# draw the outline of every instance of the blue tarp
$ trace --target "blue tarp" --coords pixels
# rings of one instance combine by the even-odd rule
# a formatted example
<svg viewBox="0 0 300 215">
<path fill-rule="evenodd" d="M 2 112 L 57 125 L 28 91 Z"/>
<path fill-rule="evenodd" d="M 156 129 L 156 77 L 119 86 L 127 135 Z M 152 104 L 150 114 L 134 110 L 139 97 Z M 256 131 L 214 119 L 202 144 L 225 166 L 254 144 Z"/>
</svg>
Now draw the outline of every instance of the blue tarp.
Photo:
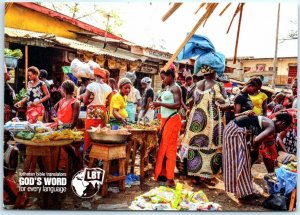
<svg viewBox="0 0 300 215">
<path fill-rule="evenodd" d="M 194 67 L 194 74 L 198 73 L 202 65 L 207 65 L 213 67 L 219 77 L 222 76 L 223 73 L 225 69 L 225 57 L 222 53 L 216 52 L 215 48 L 211 41 L 206 37 L 201 35 L 193 35 L 191 39 L 188 42 L 180 53 L 179 52 L 178 59 L 180 60 L 185 59 L 189 59 L 197 56 L 196 61 Z"/>
</svg>

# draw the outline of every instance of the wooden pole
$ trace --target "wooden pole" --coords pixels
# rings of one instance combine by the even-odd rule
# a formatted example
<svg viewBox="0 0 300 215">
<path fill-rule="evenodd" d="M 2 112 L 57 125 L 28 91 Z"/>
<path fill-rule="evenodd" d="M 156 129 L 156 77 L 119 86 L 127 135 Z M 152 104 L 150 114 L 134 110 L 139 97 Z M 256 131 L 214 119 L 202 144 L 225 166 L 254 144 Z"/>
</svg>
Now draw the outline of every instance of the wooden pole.
<svg viewBox="0 0 300 215">
<path fill-rule="evenodd" d="M 223 14 L 228 8 L 231 4 L 232 3 L 228 3 L 226 6 L 219 15 L 220 16 L 224 15 Z"/>
<path fill-rule="evenodd" d="M 165 21 L 179 8 L 183 3 L 174 3 L 174 4 L 166 14 L 162 17 L 162 18 L 163 23 Z"/>
<path fill-rule="evenodd" d="M 279 27 L 280 15 L 280 2 L 278 5 L 277 19 L 276 32 L 275 47 L 275 51 L 273 63 L 273 71 L 274 73 L 272 77 L 272 88 L 275 88 L 276 83 L 277 69 L 277 58 L 278 42 Z"/>
<path fill-rule="evenodd" d="M 25 87 L 27 90 L 28 85 L 27 87 L 28 81 L 28 45 L 26 45 L 25 48 Z"/>
<path fill-rule="evenodd" d="M 209 3 L 209 7 L 207 9 L 205 13 L 196 24 L 188 35 L 185 39 L 180 45 L 172 56 L 166 64 L 162 69 L 162 70 L 166 71 L 174 61 L 180 52 L 186 44 L 191 38 L 207 17 L 208 16 L 213 12 L 216 7 L 217 7 L 218 3 Z"/>
<path fill-rule="evenodd" d="M 233 16 L 227 31 L 226 34 L 228 34 L 230 30 L 232 24 L 235 17 L 238 13 L 240 11 L 240 7 L 241 3 L 238 4 L 240 5 L 238 5 L 236 10 Z"/>
<path fill-rule="evenodd" d="M 240 14 L 238 26 L 236 41 L 235 48 L 233 63 L 234 65 L 236 62 L 237 53 L 238 45 L 239 37 L 241 24 L 242 16 L 243 9 L 244 3 L 241 3 L 240 8 Z"/>
<path fill-rule="evenodd" d="M 195 14 L 199 13 L 197 12 L 207 3 L 201 3 L 200 5 L 194 13 Z"/>
</svg>

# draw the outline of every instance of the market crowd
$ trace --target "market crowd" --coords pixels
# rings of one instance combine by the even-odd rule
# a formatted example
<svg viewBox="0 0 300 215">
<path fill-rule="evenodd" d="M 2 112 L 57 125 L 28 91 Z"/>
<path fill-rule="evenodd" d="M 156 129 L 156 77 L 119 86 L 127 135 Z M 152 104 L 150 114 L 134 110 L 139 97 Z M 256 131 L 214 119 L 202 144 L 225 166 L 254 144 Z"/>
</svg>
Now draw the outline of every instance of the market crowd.
<svg viewBox="0 0 300 215">
<path fill-rule="evenodd" d="M 225 57 L 219 53 L 209 51 L 196 59 L 194 74 L 185 77 L 183 82 L 177 81 L 177 68 L 173 65 L 165 71 L 160 72 L 162 87 L 158 92 L 154 92 L 151 78 L 146 77 L 141 80 L 142 92 L 136 88 L 136 76 L 134 72 L 127 72 L 118 81 L 110 77 L 109 72 L 101 67 L 93 67 L 94 78 L 84 77 L 76 79 L 72 76 L 66 76 L 66 80 L 61 83 L 57 82 L 51 85 L 47 79 L 47 71 L 33 66 L 28 68 L 28 79 L 27 96 L 14 104 L 15 92 L 7 81 L 11 78 L 5 67 L 5 83 L 4 87 L 5 103 L 5 122 L 12 120 L 21 108 L 26 107 L 25 120 L 34 123 L 38 121 L 59 123 L 66 127 L 86 130 L 92 127 L 111 125 L 125 126 L 129 124 L 160 119 L 161 125 L 159 136 L 158 150 L 155 164 L 154 179 L 170 187 L 175 187 L 175 173 L 176 165 L 180 174 L 190 176 L 194 184 L 205 183 L 214 186 L 214 177 L 222 170 L 225 191 L 234 193 L 239 200 L 247 202 L 260 198 L 253 184 L 251 169 L 252 165 L 263 161 L 269 174 L 274 174 L 275 168 L 278 164 L 278 152 L 295 155 L 297 151 L 297 81 L 291 85 L 291 93 L 281 91 L 268 95 L 262 91 L 263 83 L 259 77 L 252 77 L 243 85 L 225 88 L 224 83 L 228 82 L 221 79 L 225 68 Z M 7 158 L 5 162 L 5 167 L 8 171 L 7 175 L 11 175 L 16 166 L 14 159 Z M 84 136 L 83 146 L 83 153 L 88 151 L 91 141 L 87 131 Z M 5 152 L 9 148 L 8 139 L 4 139 Z M 58 167 L 63 170 L 65 166 L 63 160 Z M 61 154 L 62 161 L 65 155 Z"/>
</svg>

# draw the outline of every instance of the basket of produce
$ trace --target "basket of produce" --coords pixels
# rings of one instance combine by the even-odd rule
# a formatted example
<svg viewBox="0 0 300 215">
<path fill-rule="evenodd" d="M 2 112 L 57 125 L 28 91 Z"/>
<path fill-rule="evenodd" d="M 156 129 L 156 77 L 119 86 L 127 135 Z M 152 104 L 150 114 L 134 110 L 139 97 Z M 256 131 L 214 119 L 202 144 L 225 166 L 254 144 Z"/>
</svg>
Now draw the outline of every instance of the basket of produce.
<svg viewBox="0 0 300 215">
<path fill-rule="evenodd" d="M 21 50 L 20 49 L 12 50 L 8 49 L 4 49 L 4 58 L 6 66 L 12 68 L 16 68 L 17 66 L 18 61 L 21 57 L 22 59 L 23 54 Z"/>
<path fill-rule="evenodd" d="M 94 142 L 109 143 L 114 144 L 118 144 L 125 143 L 130 135 L 131 135 L 128 131 L 127 129 L 111 130 L 107 128 L 101 128 L 103 129 L 97 128 L 93 128 L 89 130 L 87 130 L 90 137 Z"/>
</svg>

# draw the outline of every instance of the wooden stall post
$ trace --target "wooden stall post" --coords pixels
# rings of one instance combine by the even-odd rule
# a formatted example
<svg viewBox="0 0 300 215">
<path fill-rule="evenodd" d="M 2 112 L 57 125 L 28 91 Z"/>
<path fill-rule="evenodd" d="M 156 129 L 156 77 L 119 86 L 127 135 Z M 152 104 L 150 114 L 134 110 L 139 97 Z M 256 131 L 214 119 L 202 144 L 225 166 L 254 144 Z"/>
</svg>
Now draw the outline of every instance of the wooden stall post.
<svg viewBox="0 0 300 215">
<path fill-rule="evenodd" d="M 188 35 L 178 48 L 174 54 L 172 56 L 167 63 L 163 68 L 164 71 L 166 71 L 174 61 L 180 52 L 186 44 L 191 38 L 197 30 L 206 19 L 207 17 L 211 15 L 215 8 L 217 7 L 218 3 L 209 3 L 207 9 L 205 13 L 196 24 Z"/>
<path fill-rule="evenodd" d="M 174 4 L 170 10 L 162 17 L 162 21 L 166 21 L 178 8 L 184 3 L 174 3 Z"/>
<path fill-rule="evenodd" d="M 27 87 L 28 81 L 28 70 L 27 72 L 28 68 L 28 45 L 26 45 L 25 48 L 25 87 L 27 90 L 28 85 Z"/>
<path fill-rule="evenodd" d="M 242 16 L 243 9 L 244 3 L 241 3 L 240 10 L 240 14 L 238 26 L 236 41 L 235 48 L 233 63 L 234 64 L 236 64 L 237 51 L 238 47 L 239 37 L 241 24 Z"/>
</svg>

